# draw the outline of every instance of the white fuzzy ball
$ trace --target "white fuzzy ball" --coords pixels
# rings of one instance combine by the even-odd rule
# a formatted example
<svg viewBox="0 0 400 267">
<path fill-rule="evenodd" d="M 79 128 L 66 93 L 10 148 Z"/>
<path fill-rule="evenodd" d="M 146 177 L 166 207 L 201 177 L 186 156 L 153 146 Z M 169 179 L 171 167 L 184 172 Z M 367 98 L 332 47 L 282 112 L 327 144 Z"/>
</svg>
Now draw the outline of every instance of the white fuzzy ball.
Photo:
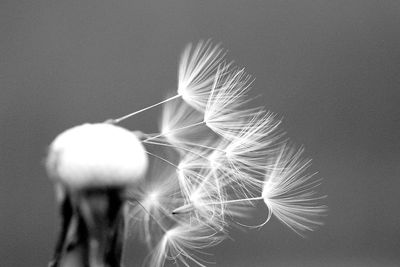
<svg viewBox="0 0 400 267">
<path fill-rule="evenodd" d="M 138 138 L 134 133 L 116 125 L 105 123 L 97 123 L 95 124 L 85 124 L 71 128 L 58 135 L 50 146 L 49 153 L 46 162 L 46 167 L 50 177 L 56 182 L 72 188 L 104 187 L 109 186 L 124 186 L 131 185 L 143 178 L 148 166 L 148 158 L 144 147 Z"/>
</svg>

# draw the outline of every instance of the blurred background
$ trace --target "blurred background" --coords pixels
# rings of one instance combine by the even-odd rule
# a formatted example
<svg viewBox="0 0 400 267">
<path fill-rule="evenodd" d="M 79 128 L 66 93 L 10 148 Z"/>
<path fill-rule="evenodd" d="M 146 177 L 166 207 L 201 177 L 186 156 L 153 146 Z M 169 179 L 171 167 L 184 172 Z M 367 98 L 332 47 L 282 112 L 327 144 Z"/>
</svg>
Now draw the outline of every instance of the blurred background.
<svg viewBox="0 0 400 267">
<path fill-rule="evenodd" d="M 400 3 L 396 1 L 242 1 L 238 0 L 192 1 L 188 0 L 154 1 L 150 0 L 92 1 L 15 1 L 1 0 L 0 5 L 0 246 L 1 266 L 45 266 L 51 255 L 59 224 L 52 186 L 48 180 L 43 165 L 47 147 L 56 135 L 67 128 L 86 122 L 98 122 L 123 115 L 159 101 L 176 88 L 178 58 L 186 43 L 211 38 L 229 50 L 228 57 L 256 77 L 252 96 L 259 96 L 253 105 L 264 105 L 284 118 L 283 127 L 294 142 L 305 146 L 307 156 L 313 157 L 313 168 L 325 181 L 319 190 L 328 196 L 329 213 L 324 226 L 302 239 L 274 219 L 259 231 L 231 231 L 232 238 L 211 251 L 217 266 L 400 266 Z M 156 132 L 161 110 L 154 109 L 123 124 L 129 129 Z M 127 250 L 127 266 L 141 266 L 136 259 L 144 256 L 132 241 Z"/>
</svg>

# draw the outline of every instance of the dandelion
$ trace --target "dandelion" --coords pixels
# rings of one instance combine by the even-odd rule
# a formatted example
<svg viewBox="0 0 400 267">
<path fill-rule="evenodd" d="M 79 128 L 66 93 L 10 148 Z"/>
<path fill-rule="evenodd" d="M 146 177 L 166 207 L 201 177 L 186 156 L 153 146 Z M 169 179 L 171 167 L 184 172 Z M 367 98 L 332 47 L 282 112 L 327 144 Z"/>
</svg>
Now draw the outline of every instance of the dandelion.
<svg viewBox="0 0 400 267">
<path fill-rule="evenodd" d="M 244 70 L 226 62 L 224 50 L 207 41 L 187 46 L 183 53 L 179 64 L 177 89 L 175 94 L 158 103 L 124 116 L 101 123 L 81 125 L 68 130 L 58 136 L 51 145 L 46 163 L 47 170 L 55 185 L 63 221 L 60 235 L 51 266 L 67 265 L 70 258 L 75 257 L 74 261 L 86 266 L 120 266 L 124 240 L 130 236 L 145 243 L 150 251 L 144 263 L 150 266 L 163 266 L 167 260 L 187 266 L 207 266 L 207 249 L 218 244 L 228 237 L 228 230 L 233 225 L 244 226 L 240 219 L 251 215 L 249 211 L 259 202 L 265 204 L 265 220 L 260 224 L 246 227 L 252 228 L 264 226 L 273 216 L 299 235 L 303 235 L 321 225 L 321 217 L 327 209 L 322 203 L 324 197 L 318 195 L 315 191 L 320 182 L 307 172 L 310 161 L 302 158 L 303 148 L 297 149 L 285 139 L 277 116 L 259 107 L 248 108 L 250 90 L 253 80 Z M 158 133 L 149 134 L 130 131 L 120 127 L 117 123 L 159 105 L 164 105 Z"/>
</svg>

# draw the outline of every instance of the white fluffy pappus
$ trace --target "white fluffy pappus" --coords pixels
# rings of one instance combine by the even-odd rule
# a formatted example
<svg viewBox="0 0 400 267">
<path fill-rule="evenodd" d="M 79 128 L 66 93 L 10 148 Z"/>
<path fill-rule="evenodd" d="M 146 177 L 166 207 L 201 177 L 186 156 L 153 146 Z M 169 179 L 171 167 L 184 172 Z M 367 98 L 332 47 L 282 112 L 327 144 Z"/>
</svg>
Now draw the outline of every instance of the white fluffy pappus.
<svg viewBox="0 0 400 267">
<path fill-rule="evenodd" d="M 215 79 L 215 71 L 223 61 L 225 53 L 218 45 L 214 47 L 210 41 L 200 41 L 194 48 L 192 44 L 187 45 L 183 53 L 182 54 L 179 66 L 178 79 L 178 93 L 190 106 L 203 112 L 209 99 L 210 89 Z"/>
<path fill-rule="evenodd" d="M 195 265 L 204 266 L 208 263 L 201 258 L 203 250 L 218 244 L 227 237 L 229 228 L 234 225 L 242 225 L 236 220 L 250 215 L 249 210 L 254 208 L 256 202 L 266 203 L 265 221 L 256 227 L 264 226 L 273 216 L 300 235 L 321 225 L 321 217 L 327 208 L 320 202 L 324 199 L 315 193 L 319 180 L 308 174 L 309 161 L 302 159 L 302 149 L 297 150 L 283 138 L 284 133 L 280 128 L 280 122 L 275 115 L 261 107 L 247 108 L 249 91 L 253 80 L 244 70 L 224 61 L 225 53 L 218 45 L 214 47 L 210 41 L 202 41 L 195 45 L 188 45 L 181 56 L 178 74 L 177 94 L 149 107 L 110 121 L 115 124 L 158 105 L 164 105 L 159 133 L 143 134 L 140 141 L 137 137 L 131 139 L 132 133 L 123 129 L 120 136 L 115 136 L 115 144 L 110 142 L 110 157 L 98 158 L 99 148 L 95 146 L 96 139 L 102 127 L 87 133 L 76 133 L 78 138 L 64 138 L 51 145 L 54 156 L 48 159 L 49 170 L 61 174 L 66 183 L 76 184 L 85 178 L 90 184 L 109 185 L 101 182 L 107 176 L 124 177 L 124 173 L 133 173 L 139 178 L 147 168 L 147 154 L 150 162 L 146 178 L 136 181 L 135 186 L 126 199 L 130 207 L 128 214 L 130 232 L 144 241 L 149 249 L 149 255 L 146 260 L 147 266 L 162 267 L 167 260 L 187 266 Z M 66 147 L 71 151 L 90 150 L 78 155 L 76 151 L 70 156 L 59 153 Z M 104 127 L 119 127 L 111 124 L 98 124 Z M 129 171 L 119 165 L 131 164 Z M 157 153 L 157 148 L 171 153 Z M 59 166 L 61 156 L 66 166 Z M 118 150 L 122 149 L 119 156 L 112 157 Z M 132 162 L 127 160 L 135 156 L 139 157 Z M 88 143 L 79 141 L 88 139 Z M 72 173 L 70 166 L 75 166 Z"/>
<path fill-rule="evenodd" d="M 219 234 L 221 233 L 216 232 L 202 224 L 197 223 L 195 224 L 181 225 L 171 229 L 166 232 L 163 237 L 151 253 L 148 260 L 149 266 L 163 266 L 166 260 L 169 260 L 175 262 L 179 262 L 183 265 L 188 267 L 192 266 L 193 263 L 199 266 L 205 267 L 208 262 L 207 262 L 197 255 L 202 252 L 202 250 L 220 243 L 225 238 Z"/>
<path fill-rule="evenodd" d="M 222 66 L 216 70 L 214 83 L 210 89 L 210 94 L 204 113 L 204 121 L 208 127 L 221 136 L 228 139 L 233 139 L 237 133 L 243 130 L 243 124 L 253 116 L 259 112 L 259 108 L 245 109 L 240 108 L 247 102 L 246 95 L 250 88 L 252 81 L 250 76 L 244 72 L 244 69 L 231 68 L 228 66 Z"/>
<path fill-rule="evenodd" d="M 210 130 L 205 127 L 202 127 L 204 114 L 194 109 L 185 102 L 179 99 L 172 102 L 165 103 L 163 107 L 159 138 L 153 138 L 154 141 L 163 141 L 165 138 L 168 143 L 172 144 L 176 147 L 189 147 L 194 144 L 201 145 L 205 143 L 209 143 L 211 134 Z M 180 152 L 184 153 L 186 151 L 182 150 Z"/>
<path fill-rule="evenodd" d="M 177 162 L 166 164 L 176 170 L 175 179 L 179 182 L 181 206 L 165 205 L 163 209 L 172 211 L 177 226 L 185 225 L 184 229 L 190 231 L 190 241 L 201 240 L 201 246 L 186 242 L 187 231 L 174 231 L 172 237 L 169 231 L 175 227 L 165 229 L 164 235 L 152 250 L 151 266 L 162 266 L 166 260 L 180 261 L 186 266 L 191 262 L 203 266 L 194 253 L 199 249 L 215 245 L 214 234 L 206 235 L 190 223 L 196 222 L 214 233 L 220 233 L 218 240 L 225 238 L 227 229 L 235 222 L 235 218 L 246 216 L 248 209 L 254 207 L 254 202 L 263 201 L 269 210 L 266 221 L 257 227 L 264 225 L 273 215 L 297 233 L 303 236 L 305 231 L 310 231 L 320 224 L 320 216 L 327 208 L 319 203 L 323 198 L 315 195 L 314 189 L 317 184 L 306 172 L 308 166 L 301 158 L 301 151 L 294 153 L 295 149 L 283 139 L 284 132 L 279 129 L 280 122 L 275 115 L 260 108 L 243 108 L 248 102 L 247 96 L 253 80 L 243 70 L 224 63 L 218 45 L 212 49 L 210 43 L 200 42 L 192 52 L 192 45 L 185 49 L 180 64 L 178 92 L 184 102 L 175 99 L 164 104 L 164 108 L 160 133 L 147 136 L 143 143 L 173 149 L 180 155 Z M 179 246 L 171 240 L 182 240 Z M 179 251 L 178 256 L 173 256 L 175 250 Z M 153 227 L 160 227 L 160 222 Z M 157 218 L 161 223 L 163 218 Z"/>
<path fill-rule="evenodd" d="M 273 163 L 273 167 L 268 170 L 265 176 L 265 180 L 262 193 L 262 197 L 270 211 L 269 216 L 273 215 L 283 223 L 298 234 L 303 236 L 305 231 L 312 231 L 322 224 L 321 218 L 327 210 L 327 206 L 320 203 L 327 196 L 321 196 L 317 195 L 315 190 L 321 181 L 318 179 L 313 179 L 314 174 L 307 174 L 307 169 L 310 165 L 310 160 L 302 158 L 303 149 L 295 150 L 293 148 L 284 146 Z"/>
<path fill-rule="evenodd" d="M 157 173 L 161 176 L 156 177 L 149 182 L 142 182 L 139 186 L 132 188 L 129 194 L 129 210 L 127 219 L 129 223 L 129 234 L 134 237 L 137 236 L 146 243 L 147 247 L 151 249 L 157 244 L 158 244 L 167 229 L 176 224 L 176 218 L 171 214 L 170 207 L 175 206 L 183 205 L 184 201 L 179 186 L 178 182 L 174 174 L 168 174 L 166 169 L 164 175 Z"/>
</svg>

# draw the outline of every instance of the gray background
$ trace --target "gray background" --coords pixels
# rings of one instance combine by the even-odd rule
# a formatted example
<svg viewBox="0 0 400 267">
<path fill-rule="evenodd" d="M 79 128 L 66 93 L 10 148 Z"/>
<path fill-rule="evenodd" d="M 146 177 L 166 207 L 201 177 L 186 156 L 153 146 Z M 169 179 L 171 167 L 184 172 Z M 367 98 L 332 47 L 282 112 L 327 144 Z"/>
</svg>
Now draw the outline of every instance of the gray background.
<svg viewBox="0 0 400 267">
<path fill-rule="evenodd" d="M 187 1 L 9 1 L 1 0 L 0 5 L 0 220 L 0 266 L 45 266 L 51 252 L 58 224 L 52 187 L 47 178 L 42 164 L 47 146 L 57 134 L 69 127 L 85 122 L 95 122 L 125 114 L 161 100 L 176 84 L 177 59 L 186 43 L 211 38 L 230 50 L 228 56 L 256 77 L 253 96 L 261 95 L 253 104 L 262 105 L 284 117 L 284 127 L 294 142 L 305 145 L 307 154 L 314 159 L 313 167 L 325 180 L 319 191 L 328 194 L 329 215 L 322 228 L 302 239 L 274 220 L 260 231 L 232 232 L 232 238 L 213 250 L 218 266 L 400 266 L 400 176 L 400 107 L 400 3 L 396 1 Z M 155 109 L 126 123 L 127 128 L 155 132 L 160 111 Z M 131 245 L 127 258 L 142 257 L 142 250 Z"/>
</svg>

